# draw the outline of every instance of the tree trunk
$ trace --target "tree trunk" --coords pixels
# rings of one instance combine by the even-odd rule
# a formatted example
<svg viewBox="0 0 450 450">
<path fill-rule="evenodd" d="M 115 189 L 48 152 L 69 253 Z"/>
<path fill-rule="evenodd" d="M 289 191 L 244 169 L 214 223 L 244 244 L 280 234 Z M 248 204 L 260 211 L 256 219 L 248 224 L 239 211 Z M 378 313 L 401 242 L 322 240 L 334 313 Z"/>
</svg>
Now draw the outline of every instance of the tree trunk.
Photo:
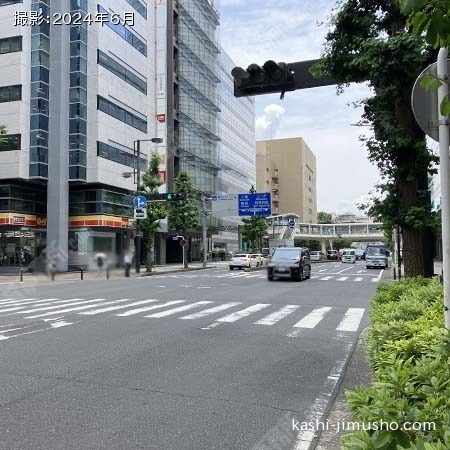
<svg viewBox="0 0 450 450">
<path fill-rule="evenodd" d="M 148 236 L 147 239 L 147 255 L 146 268 L 147 272 L 151 272 L 152 271 L 153 263 L 153 251 L 152 253 L 153 247 L 153 236 Z"/>
<path fill-rule="evenodd" d="M 403 249 L 403 258 L 405 274 L 406 277 L 424 276 L 424 269 L 422 253 L 422 242 L 421 235 L 422 233 L 420 229 L 413 229 L 402 227 Z"/>
</svg>

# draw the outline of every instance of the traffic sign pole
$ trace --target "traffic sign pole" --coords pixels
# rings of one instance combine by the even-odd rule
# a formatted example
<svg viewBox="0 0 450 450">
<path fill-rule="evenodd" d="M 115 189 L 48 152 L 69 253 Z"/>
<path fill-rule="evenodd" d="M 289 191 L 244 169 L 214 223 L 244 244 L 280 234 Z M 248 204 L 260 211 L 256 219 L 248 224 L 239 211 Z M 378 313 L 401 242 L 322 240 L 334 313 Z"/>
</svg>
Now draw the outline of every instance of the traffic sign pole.
<svg viewBox="0 0 450 450">
<path fill-rule="evenodd" d="M 448 81 L 448 74 L 449 74 L 447 62 L 448 52 L 448 48 L 441 48 L 438 55 L 437 66 L 437 77 L 441 80 L 442 84 L 438 90 L 439 145 L 440 155 L 441 204 L 442 230 L 443 268 L 444 300 L 444 309 L 445 327 L 450 329 L 450 172 L 449 149 L 449 125 L 448 116 L 441 115 L 440 108 L 441 103 L 448 95 L 449 90 Z"/>
<path fill-rule="evenodd" d="M 135 242 L 136 246 L 135 250 L 136 264 L 136 273 L 139 274 L 140 272 L 141 260 L 140 262 L 141 256 L 141 245 L 140 226 L 140 222 L 141 221 L 137 220 L 136 227 L 136 238 Z M 136 164 L 136 173 L 137 189 L 138 197 L 140 194 L 140 140 L 136 140 L 136 154 L 135 158 Z"/>
</svg>

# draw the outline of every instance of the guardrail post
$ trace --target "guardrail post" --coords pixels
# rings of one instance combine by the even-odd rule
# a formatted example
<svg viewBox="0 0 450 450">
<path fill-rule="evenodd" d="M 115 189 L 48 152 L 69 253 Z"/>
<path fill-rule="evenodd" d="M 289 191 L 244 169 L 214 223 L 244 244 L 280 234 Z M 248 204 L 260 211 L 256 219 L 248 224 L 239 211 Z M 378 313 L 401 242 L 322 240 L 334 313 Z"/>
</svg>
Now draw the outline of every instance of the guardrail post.
<svg viewBox="0 0 450 450">
<path fill-rule="evenodd" d="M 83 267 L 80 267 L 80 279 L 83 280 L 84 278 L 84 271 Z"/>
<path fill-rule="evenodd" d="M 23 269 L 20 269 L 20 282 L 23 282 Z"/>
</svg>

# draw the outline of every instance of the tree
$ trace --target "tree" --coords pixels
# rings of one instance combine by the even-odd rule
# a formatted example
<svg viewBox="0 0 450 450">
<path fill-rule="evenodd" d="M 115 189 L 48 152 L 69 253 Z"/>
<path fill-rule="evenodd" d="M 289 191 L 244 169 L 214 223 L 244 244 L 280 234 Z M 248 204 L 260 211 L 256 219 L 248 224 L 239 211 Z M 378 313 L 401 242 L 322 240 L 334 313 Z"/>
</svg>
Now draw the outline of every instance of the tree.
<svg viewBox="0 0 450 450">
<path fill-rule="evenodd" d="M 318 212 L 317 215 L 317 223 L 322 224 L 329 224 L 333 223 L 332 215 L 331 213 L 323 212 Z"/>
<path fill-rule="evenodd" d="M 147 203 L 147 219 L 141 221 L 141 228 L 145 237 L 146 243 L 146 251 L 147 255 L 146 262 L 147 271 L 151 272 L 154 263 L 153 258 L 154 234 L 158 230 L 161 220 L 166 217 L 167 213 L 165 204 L 162 202 L 151 201 Z M 149 166 L 142 177 L 142 185 L 140 189 L 147 194 L 154 194 L 158 193 L 158 187 L 164 183 L 158 178 L 159 172 L 160 156 L 156 152 L 151 155 Z"/>
<path fill-rule="evenodd" d="M 373 202 L 365 209 L 371 217 L 383 222 L 385 228 L 398 225 L 402 227 L 405 276 L 432 276 L 432 258 L 425 259 L 423 255 L 427 245 L 431 245 L 430 230 L 434 220 L 429 199 L 428 180 L 431 165 L 436 159 L 427 149 L 423 133 L 417 124 L 412 113 L 410 100 L 413 83 L 422 70 L 435 58 L 431 47 L 422 39 L 411 34 L 406 28 L 406 20 L 396 3 L 379 0 L 346 0 L 341 3 L 331 22 L 333 29 L 327 34 L 324 54 L 315 69 L 315 73 L 330 76 L 339 82 L 338 93 L 351 82 L 368 82 L 374 92 L 374 96 L 362 100 L 358 103 L 365 108 L 360 125 L 370 126 L 374 131 L 370 137 L 362 138 L 368 151 L 369 160 L 377 166 L 382 181 L 375 189 Z"/>
<path fill-rule="evenodd" d="M 294 246 L 297 247 L 306 247 L 310 249 L 312 251 L 320 251 L 321 249 L 321 242 L 316 240 L 300 240 L 294 239 Z"/>
<path fill-rule="evenodd" d="M 171 231 L 181 232 L 182 236 L 187 237 L 190 232 L 199 230 L 201 226 L 200 219 L 201 210 L 200 210 L 196 192 L 194 190 L 188 174 L 186 171 L 179 172 L 174 181 L 175 193 L 185 193 L 185 200 L 172 202 L 168 206 L 169 227 Z M 188 262 L 186 256 L 184 259 L 185 263 L 183 267 L 188 268 Z M 183 251 L 185 255 L 187 248 L 183 246 Z"/>
<path fill-rule="evenodd" d="M 267 227 L 266 218 L 262 216 L 250 216 L 252 217 L 242 219 L 243 224 L 244 224 L 242 233 L 243 239 L 249 243 L 249 250 L 252 251 L 261 250 L 263 242 L 262 242 L 264 237 L 267 233 Z"/>
</svg>

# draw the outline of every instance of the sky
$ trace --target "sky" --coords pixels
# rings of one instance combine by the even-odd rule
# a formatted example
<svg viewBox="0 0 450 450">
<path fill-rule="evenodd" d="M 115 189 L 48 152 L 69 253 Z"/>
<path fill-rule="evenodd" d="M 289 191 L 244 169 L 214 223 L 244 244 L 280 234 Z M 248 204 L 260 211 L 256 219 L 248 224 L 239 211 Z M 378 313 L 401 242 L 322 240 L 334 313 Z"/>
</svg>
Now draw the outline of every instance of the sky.
<svg viewBox="0 0 450 450">
<path fill-rule="evenodd" d="M 339 213 L 351 212 L 361 214 L 356 207 L 357 203 L 366 199 L 378 180 L 377 170 L 367 159 L 367 151 L 358 137 L 371 132 L 367 128 L 355 126 L 361 117 L 362 109 L 353 107 L 350 103 L 371 95 L 370 89 L 364 84 L 351 84 L 342 95 L 337 95 L 335 86 L 315 88 L 286 93 L 284 100 L 280 100 L 279 94 L 256 96 L 256 140 L 302 137 L 316 155 L 317 171 L 318 210 Z M 332 0 L 220 0 L 221 26 L 220 37 L 222 46 L 237 65 L 245 68 L 252 63 L 262 64 L 271 58 L 278 62 L 292 62 L 320 58 L 328 26 L 327 22 L 336 3 Z"/>
</svg>

